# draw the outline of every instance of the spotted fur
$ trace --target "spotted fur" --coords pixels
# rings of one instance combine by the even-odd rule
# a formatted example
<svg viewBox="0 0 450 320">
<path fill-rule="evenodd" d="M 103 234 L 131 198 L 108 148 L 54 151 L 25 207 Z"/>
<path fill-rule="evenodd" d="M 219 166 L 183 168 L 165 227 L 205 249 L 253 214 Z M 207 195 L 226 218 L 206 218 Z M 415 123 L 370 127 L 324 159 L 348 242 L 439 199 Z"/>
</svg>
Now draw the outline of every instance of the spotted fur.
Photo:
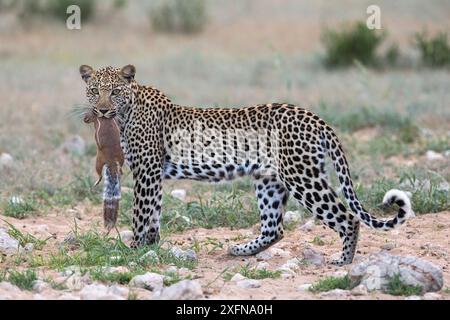
<svg viewBox="0 0 450 320">
<path fill-rule="evenodd" d="M 121 143 L 128 164 L 133 174 L 134 184 L 133 247 L 153 243 L 159 239 L 162 186 L 163 179 L 189 179 L 213 182 L 228 180 L 247 175 L 253 177 L 261 220 L 261 234 L 250 242 L 233 246 L 228 251 L 234 255 L 252 255 L 271 246 L 283 237 L 283 219 L 284 207 L 290 195 L 318 219 L 338 233 L 343 242 L 343 251 L 341 257 L 332 263 L 340 265 L 351 263 L 356 250 L 360 221 L 375 229 L 388 230 L 403 223 L 412 213 L 410 201 L 402 191 L 397 190 L 388 192 L 384 200 L 385 205 L 397 204 L 399 208 L 397 215 L 389 220 L 378 219 L 369 214 L 360 203 L 354 190 L 347 161 L 341 145 L 333 129 L 315 114 L 300 107 L 288 104 L 264 104 L 243 108 L 200 108 L 180 106 L 173 103 L 160 91 L 152 87 L 140 85 L 134 80 L 135 67 L 127 66 L 121 69 L 109 67 L 90 72 L 87 82 L 88 101 L 97 102 L 96 92 L 112 92 L 119 87 L 120 93 L 110 99 L 110 112 L 118 117 L 121 134 Z M 340 183 L 342 192 L 351 211 L 344 206 L 330 184 L 325 168 L 325 156 L 331 158 Z"/>
</svg>

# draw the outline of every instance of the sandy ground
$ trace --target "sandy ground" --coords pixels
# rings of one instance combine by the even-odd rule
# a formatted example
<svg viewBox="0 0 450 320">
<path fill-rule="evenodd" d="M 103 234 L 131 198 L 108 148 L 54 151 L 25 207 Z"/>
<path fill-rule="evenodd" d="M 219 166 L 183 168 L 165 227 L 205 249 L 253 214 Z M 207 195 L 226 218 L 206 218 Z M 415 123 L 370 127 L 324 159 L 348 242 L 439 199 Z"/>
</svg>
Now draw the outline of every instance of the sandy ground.
<svg viewBox="0 0 450 320">
<path fill-rule="evenodd" d="M 327 264 L 322 266 L 302 265 L 293 279 L 262 279 L 260 288 L 246 289 L 238 287 L 235 283 L 224 280 L 223 275 L 227 272 L 234 274 L 233 270 L 241 265 L 255 266 L 259 261 L 254 257 L 232 257 L 226 254 L 227 245 L 252 239 L 257 233 L 256 226 L 251 229 L 230 230 L 226 228 L 204 229 L 194 229 L 183 233 L 170 235 L 165 238 L 180 247 L 189 248 L 200 242 L 199 263 L 191 272 L 191 276 L 201 282 L 206 299 L 328 299 L 317 294 L 299 290 L 298 287 L 303 284 L 314 283 L 322 277 L 348 270 L 352 266 L 338 267 Z M 368 254 L 380 252 L 384 244 L 391 243 L 395 246 L 389 253 L 403 255 L 414 255 L 439 265 L 444 271 L 444 289 L 450 281 L 449 259 L 450 229 L 450 211 L 440 213 L 421 215 L 409 221 L 402 227 L 389 233 L 379 232 L 362 227 L 355 263 Z M 21 220 L 4 218 L 19 229 L 41 237 L 53 236 L 43 250 L 34 253 L 45 255 L 53 250 L 57 250 L 58 246 L 73 226 L 73 215 L 78 216 L 77 225 L 80 231 L 96 228 L 101 232 L 100 207 L 93 208 L 80 206 L 79 208 L 62 210 L 45 215 Z M 301 259 L 304 248 L 311 247 L 324 254 L 327 261 L 331 260 L 342 248 L 336 233 L 321 225 L 315 225 L 311 231 L 301 232 L 298 227 L 287 232 L 285 238 L 271 248 L 282 249 L 290 253 L 290 257 L 275 256 L 268 261 L 270 270 L 275 270 L 288 260 L 297 257 Z M 405 299 L 373 291 L 369 296 L 351 296 L 346 299 Z M 222 248 L 205 243 L 209 239 L 224 244 Z M 318 236 L 322 238 L 324 245 L 313 244 L 313 239 Z M 54 271 L 42 269 L 39 273 L 47 275 L 56 275 Z M 446 299 L 450 299 L 450 293 L 441 290 L 440 294 Z M 0 268 L 13 267 L 2 261 Z M 4 222 L 0 220 L 0 226 L 5 226 Z"/>
</svg>

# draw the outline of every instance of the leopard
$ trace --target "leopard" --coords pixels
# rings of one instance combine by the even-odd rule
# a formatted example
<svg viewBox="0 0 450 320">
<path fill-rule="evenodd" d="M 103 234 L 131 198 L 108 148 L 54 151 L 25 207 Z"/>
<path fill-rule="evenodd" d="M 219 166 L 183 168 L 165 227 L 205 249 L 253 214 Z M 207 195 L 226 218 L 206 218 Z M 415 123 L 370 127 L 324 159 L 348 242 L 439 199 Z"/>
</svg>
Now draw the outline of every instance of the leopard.
<svg viewBox="0 0 450 320">
<path fill-rule="evenodd" d="M 89 107 L 97 114 L 116 118 L 120 131 L 120 143 L 133 179 L 133 207 L 132 226 L 133 236 L 130 246 L 136 248 L 156 243 L 160 241 L 160 223 L 164 180 L 183 179 L 216 183 L 229 181 L 246 176 L 252 178 L 260 219 L 260 234 L 251 241 L 229 245 L 227 253 L 233 256 L 247 256 L 254 255 L 272 246 L 284 237 L 284 224 L 283 219 L 288 200 L 291 196 L 299 207 L 305 208 L 314 218 L 338 233 L 342 243 L 342 249 L 330 263 L 339 266 L 352 263 L 356 250 L 361 222 L 370 228 L 387 231 L 401 225 L 409 218 L 414 216 L 409 195 L 405 191 L 394 189 L 386 191 L 381 206 L 385 208 L 397 205 L 395 217 L 383 219 L 375 217 L 364 208 L 356 194 L 344 149 L 332 127 L 316 114 L 302 107 L 287 103 L 258 104 L 244 107 L 202 107 L 178 105 L 157 88 L 139 84 L 135 79 L 136 67 L 130 64 L 120 68 L 109 66 L 94 70 L 91 66 L 83 65 L 78 69 L 86 85 L 86 95 Z M 334 171 L 339 185 L 337 191 L 333 188 L 329 171 Z M 340 199 L 345 197 L 346 207 Z"/>
</svg>

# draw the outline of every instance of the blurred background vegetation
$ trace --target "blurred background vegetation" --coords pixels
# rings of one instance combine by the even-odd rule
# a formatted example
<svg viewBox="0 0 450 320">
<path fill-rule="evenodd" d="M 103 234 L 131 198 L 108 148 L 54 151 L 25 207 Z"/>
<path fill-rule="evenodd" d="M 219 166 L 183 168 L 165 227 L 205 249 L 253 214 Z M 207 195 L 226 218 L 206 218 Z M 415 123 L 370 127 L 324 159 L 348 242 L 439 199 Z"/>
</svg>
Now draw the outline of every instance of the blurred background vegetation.
<svg viewBox="0 0 450 320">
<path fill-rule="evenodd" d="M 2 214 L 23 218 L 28 214 L 38 214 L 57 207 L 71 208 L 80 204 L 99 205 L 100 189 L 93 189 L 95 147 L 91 128 L 83 124 L 77 111 L 85 103 L 84 86 L 78 74 L 79 64 L 122 66 L 129 63 L 136 65 L 138 82 L 158 87 L 178 104 L 204 106 L 240 106 L 272 102 L 288 102 L 311 109 L 336 128 L 347 151 L 359 192 L 375 211 L 385 188 L 402 186 L 412 192 L 421 205 L 421 212 L 435 212 L 449 209 L 450 151 L 450 49 L 448 36 L 450 5 L 448 1 L 380 1 L 382 30 L 368 30 L 365 25 L 367 7 L 371 1 L 347 1 L 343 4 L 328 1 L 208 0 L 129 1 L 125 0 L 98 1 L 82 0 L 0 0 L 0 109 L 0 201 Z M 189 191 L 191 202 L 186 203 L 165 197 L 167 227 L 179 231 L 189 226 L 229 225 L 233 227 L 248 226 L 257 221 L 257 215 L 249 216 L 248 212 L 254 212 L 254 203 L 240 192 L 252 194 L 251 183 L 245 181 L 226 188 L 219 186 L 207 189 L 194 183 L 183 184 Z M 69 4 L 80 5 L 82 17 L 82 30 L 68 30 L 65 25 L 66 9 Z M 122 202 L 122 221 L 129 224 L 132 198 L 125 195 Z M 124 178 L 124 186 L 133 187 L 129 173 Z M 224 221 L 214 214 L 225 211 L 229 214 Z M 167 193 L 176 184 L 167 183 Z"/>
</svg>

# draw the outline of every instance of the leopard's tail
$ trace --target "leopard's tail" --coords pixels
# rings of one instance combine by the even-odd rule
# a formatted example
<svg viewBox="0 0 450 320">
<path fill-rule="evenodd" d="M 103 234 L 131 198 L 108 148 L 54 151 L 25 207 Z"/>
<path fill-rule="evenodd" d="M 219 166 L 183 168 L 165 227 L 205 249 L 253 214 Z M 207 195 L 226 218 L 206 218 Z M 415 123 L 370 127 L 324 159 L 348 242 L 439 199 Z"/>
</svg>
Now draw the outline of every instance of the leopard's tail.
<svg viewBox="0 0 450 320">
<path fill-rule="evenodd" d="M 384 230 L 390 230 L 397 226 L 402 224 L 409 218 L 414 216 L 410 200 L 406 193 L 403 191 L 395 189 L 390 190 L 384 195 L 383 202 L 383 207 L 388 207 L 395 203 L 399 208 L 395 217 L 387 220 L 379 219 L 371 215 L 364 209 L 357 196 L 354 190 L 348 164 L 341 145 L 335 133 L 329 126 L 325 126 L 323 132 L 322 141 L 322 145 L 326 150 L 329 157 L 331 157 L 344 197 L 352 212 L 363 222 L 368 226 L 372 228 Z"/>
<path fill-rule="evenodd" d="M 119 202 L 121 195 L 120 179 L 120 175 L 115 168 L 111 168 L 106 164 L 103 171 L 104 180 L 103 205 L 103 211 L 104 225 L 108 232 L 114 227 L 117 221 L 119 210 Z"/>
</svg>

